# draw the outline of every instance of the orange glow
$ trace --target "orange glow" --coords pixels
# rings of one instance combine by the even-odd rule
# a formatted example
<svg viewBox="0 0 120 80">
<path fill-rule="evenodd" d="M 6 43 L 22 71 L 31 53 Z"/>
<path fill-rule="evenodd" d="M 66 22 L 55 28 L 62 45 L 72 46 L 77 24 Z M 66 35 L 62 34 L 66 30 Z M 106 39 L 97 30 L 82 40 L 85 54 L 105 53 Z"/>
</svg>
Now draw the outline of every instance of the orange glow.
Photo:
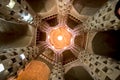
<svg viewBox="0 0 120 80">
<path fill-rule="evenodd" d="M 50 35 L 49 41 L 52 46 L 54 46 L 54 48 L 58 49 L 62 49 L 70 45 L 71 43 L 72 34 L 68 31 L 66 27 L 59 27 L 59 28 L 51 30 Z"/>
<path fill-rule="evenodd" d="M 15 80 L 48 80 L 49 79 L 50 71 L 49 67 L 44 63 L 40 61 L 32 60 L 34 61 L 32 61 L 26 66 L 24 71 L 21 71 L 18 75 L 17 79 Z"/>
</svg>

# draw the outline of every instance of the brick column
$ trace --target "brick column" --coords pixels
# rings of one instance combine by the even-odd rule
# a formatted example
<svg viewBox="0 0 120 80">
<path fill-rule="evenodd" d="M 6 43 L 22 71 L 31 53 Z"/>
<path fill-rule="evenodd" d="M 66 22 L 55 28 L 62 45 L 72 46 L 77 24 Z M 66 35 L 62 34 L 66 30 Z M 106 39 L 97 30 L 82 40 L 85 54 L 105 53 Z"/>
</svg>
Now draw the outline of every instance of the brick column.
<svg viewBox="0 0 120 80">
<path fill-rule="evenodd" d="M 93 54 L 88 53 L 90 52 L 84 51 L 82 53 L 81 51 L 78 57 L 80 61 L 80 62 L 84 64 L 85 69 L 87 69 L 87 70 L 94 79 L 95 80 L 120 80 L 120 61 L 117 61 L 110 58 L 97 55 Z"/>
<path fill-rule="evenodd" d="M 29 5 L 25 0 L 6 0 L 8 1 L 4 0 L 1 0 L 0 7 L 0 11 L 2 18 L 3 18 L 9 21 L 13 21 L 21 23 L 27 23 L 32 24 L 34 16 L 37 15 L 35 13 Z"/>
<path fill-rule="evenodd" d="M 115 14 L 115 9 L 116 5 L 118 2 L 118 0 L 109 0 L 108 2 L 104 4 L 104 5 L 94 16 L 90 17 L 86 20 L 87 21 L 82 24 L 85 26 L 84 31 L 104 31 L 114 29 L 115 30 L 120 29 L 120 21 Z"/>
<path fill-rule="evenodd" d="M 62 60 L 61 62 L 62 57 L 61 54 L 56 54 L 56 57 L 54 65 L 50 75 L 50 79 L 48 80 L 64 80 L 64 68 L 62 64 Z"/>
<path fill-rule="evenodd" d="M 25 47 L 21 48 L 13 48 L 15 49 L 11 48 L 9 49 L 5 49 L 1 51 L 0 52 L 0 80 L 5 80 L 10 77 L 13 76 L 17 75 L 17 72 L 23 68 L 25 67 L 25 65 L 33 59 L 37 57 L 39 54 L 38 48 L 36 47 Z"/>
</svg>

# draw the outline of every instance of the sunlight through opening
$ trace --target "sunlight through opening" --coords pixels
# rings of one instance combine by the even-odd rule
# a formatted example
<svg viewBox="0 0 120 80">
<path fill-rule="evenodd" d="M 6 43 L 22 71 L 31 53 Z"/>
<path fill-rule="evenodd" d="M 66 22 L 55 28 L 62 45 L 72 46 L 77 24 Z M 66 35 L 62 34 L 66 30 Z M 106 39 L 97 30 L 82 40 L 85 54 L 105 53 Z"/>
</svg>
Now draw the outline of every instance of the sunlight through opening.
<svg viewBox="0 0 120 80">
<path fill-rule="evenodd" d="M 60 41 L 63 39 L 63 35 L 62 37 L 61 35 L 56 38 Z"/>
</svg>

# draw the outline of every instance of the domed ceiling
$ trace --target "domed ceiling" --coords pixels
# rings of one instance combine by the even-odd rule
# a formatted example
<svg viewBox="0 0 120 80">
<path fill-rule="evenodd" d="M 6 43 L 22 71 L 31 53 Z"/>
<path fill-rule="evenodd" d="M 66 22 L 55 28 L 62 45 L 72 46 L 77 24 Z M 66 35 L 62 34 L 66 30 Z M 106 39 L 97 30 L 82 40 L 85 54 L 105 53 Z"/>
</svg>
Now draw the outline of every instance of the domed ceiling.
<svg viewBox="0 0 120 80">
<path fill-rule="evenodd" d="M 68 62 L 69 60 L 77 58 L 78 54 L 80 50 L 84 50 L 85 48 L 87 36 L 87 32 L 84 32 L 83 29 L 84 26 L 82 24 L 88 17 L 94 15 L 97 11 L 107 0 L 96 0 L 98 1 L 90 0 L 50 0 L 52 1 L 46 0 L 27 0 L 27 1 L 36 13 L 42 18 L 41 23 L 38 28 L 37 31 L 37 36 L 36 45 L 40 47 L 41 49 L 41 51 L 48 50 L 48 49 L 52 50 L 52 54 L 51 51 L 50 53 L 49 54 L 44 52 L 43 54 L 47 56 L 49 58 L 54 60 L 54 58 L 53 58 L 54 55 L 53 54 L 58 53 L 63 54 L 64 62 Z M 53 56 L 51 56 L 50 55 L 51 52 L 51 55 L 53 55 Z M 96 5 L 93 4 L 95 3 Z"/>
</svg>

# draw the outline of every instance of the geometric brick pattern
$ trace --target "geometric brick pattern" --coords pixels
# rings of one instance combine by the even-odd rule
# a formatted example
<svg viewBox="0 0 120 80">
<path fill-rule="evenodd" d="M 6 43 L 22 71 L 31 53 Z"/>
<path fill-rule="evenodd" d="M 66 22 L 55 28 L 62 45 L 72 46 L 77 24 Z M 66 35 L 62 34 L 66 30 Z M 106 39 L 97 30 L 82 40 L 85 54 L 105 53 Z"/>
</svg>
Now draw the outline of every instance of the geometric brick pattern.
<svg viewBox="0 0 120 80">
<path fill-rule="evenodd" d="M 55 63 L 51 72 L 49 80 L 64 80 L 63 74 L 64 76 L 64 69 L 61 62 L 57 62 L 59 63 Z"/>
<path fill-rule="evenodd" d="M 27 63 L 39 55 L 39 52 L 37 47 L 25 47 L 23 48 L 17 48 L 11 49 L 13 48 L 7 49 L 3 49 L 5 50 L 0 51 L 0 64 L 3 64 L 4 68 L 4 71 L 0 72 L 0 80 L 5 80 L 11 76 L 15 76 L 16 75 L 17 77 L 17 71 L 18 71 L 23 68 L 24 68 Z M 21 55 L 21 54 L 24 55 L 22 58 Z M 25 56 L 25 58 L 23 57 Z"/>
<path fill-rule="evenodd" d="M 99 10 L 98 10 L 94 16 L 90 17 L 86 20 L 86 23 L 85 21 L 83 25 L 85 26 L 84 30 L 87 31 L 104 31 L 114 29 L 115 30 L 120 29 L 120 21 L 115 15 L 114 10 L 115 12 L 115 7 L 118 1 L 119 0 L 110 0 L 106 3 L 105 3 L 103 7 Z"/>
<path fill-rule="evenodd" d="M 79 60 L 83 63 L 86 68 L 87 66 L 87 69 L 88 71 L 95 80 L 120 80 L 120 61 L 117 61 L 107 57 L 97 55 L 93 54 L 90 54 L 90 53 L 86 51 L 82 51 L 81 53 L 80 51 L 79 57 L 78 55 Z"/>
<path fill-rule="evenodd" d="M 55 60 L 53 68 L 51 72 L 49 80 L 64 80 L 64 68 L 62 62 L 62 55 L 60 54 L 56 54 L 55 56 Z"/>
<path fill-rule="evenodd" d="M 69 13 L 72 5 L 71 6 L 71 1 L 59 0 L 57 0 L 58 13 L 58 14 L 63 15 L 65 15 Z M 62 4 L 61 5 L 61 3 L 62 3 Z"/>
<path fill-rule="evenodd" d="M 31 24 L 33 19 L 32 19 L 34 15 L 36 15 L 32 9 L 26 1 L 27 0 L 13 0 L 12 2 L 16 4 L 12 7 L 9 7 L 5 5 L 9 4 L 10 1 L 1 0 L 0 4 L 1 4 L 0 8 L 2 16 L 3 15 L 2 19 L 3 18 L 7 20 L 21 23 L 26 23 Z M 31 20 L 30 18 L 26 20 L 23 18 L 25 16 L 27 15 L 28 16 L 26 17 L 31 16 Z"/>
</svg>

